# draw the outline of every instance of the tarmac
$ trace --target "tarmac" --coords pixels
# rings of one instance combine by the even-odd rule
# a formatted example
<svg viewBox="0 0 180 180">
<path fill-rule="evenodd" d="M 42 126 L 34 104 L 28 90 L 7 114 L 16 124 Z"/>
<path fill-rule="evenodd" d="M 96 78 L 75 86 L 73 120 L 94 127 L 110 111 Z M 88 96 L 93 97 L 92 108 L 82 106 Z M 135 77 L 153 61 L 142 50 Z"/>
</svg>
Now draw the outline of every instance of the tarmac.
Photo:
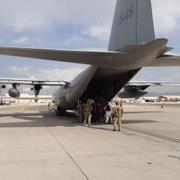
<svg viewBox="0 0 180 180">
<path fill-rule="evenodd" d="M 19 105 L 15 106 L 0 106 L 0 179 L 5 180 L 85 180 L 173 180 L 180 180 L 180 106 L 166 106 L 162 109 L 156 105 L 124 105 L 125 113 L 123 119 L 122 132 L 113 132 L 113 125 L 97 124 L 93 124 L 91 128 L 85 127 L 80 124 L 75 116 L 68 114 L 68 116 L 58 117 L 52 112 L 48 112 L 47 106 L 25 105 Z"/>
</svg>

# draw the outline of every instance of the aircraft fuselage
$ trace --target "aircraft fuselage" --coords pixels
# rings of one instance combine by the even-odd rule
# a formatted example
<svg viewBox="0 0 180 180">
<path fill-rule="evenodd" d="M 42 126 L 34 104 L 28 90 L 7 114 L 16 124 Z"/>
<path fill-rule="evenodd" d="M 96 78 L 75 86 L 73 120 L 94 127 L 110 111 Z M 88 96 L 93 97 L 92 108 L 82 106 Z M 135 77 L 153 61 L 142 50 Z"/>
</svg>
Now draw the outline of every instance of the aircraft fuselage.
<svg viewBox="0 0 180 180">
<path fill-rule="evenodd" d="M 136 46 L 129 48 L 124 48 L 124 52 L 128 52 L 127 59 L 124 59 L 124 61 L 118 62 L 118 59 L 113 60 L 112 65 L 114 63 L 121 64 L 115 68 L 108 67 L 103 67 L 91 66 L 77 76 L 68 87 L 61 87 L 55 94 L 56 104 L 59 108 L 64 110 L 69 109 L 74 109 L 77 104 L 79 99 L 88 99 L 90 98 L 95 99 L 98 97 L 100 97 L 107 101 L 109 101 L 129 82 L 136 74 L 141 68 L 147 65 L 156 60 L 161 54 L 165 52 L 167 41 L 166 39 L 159 39 L 140 46 Z"/>
</svg>

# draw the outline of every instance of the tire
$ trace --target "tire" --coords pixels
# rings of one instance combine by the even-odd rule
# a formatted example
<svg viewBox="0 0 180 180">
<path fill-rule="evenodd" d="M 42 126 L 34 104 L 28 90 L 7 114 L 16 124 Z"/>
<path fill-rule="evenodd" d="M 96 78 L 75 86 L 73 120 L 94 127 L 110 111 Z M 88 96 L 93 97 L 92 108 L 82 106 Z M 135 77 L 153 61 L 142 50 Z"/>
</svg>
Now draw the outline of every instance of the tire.
<svg viewBox="0 0 180 180">
<path fill-rule="evenodd" d="M 66 110 L 63 109 L 59 106 L 58 106 L 56 111 L 56 115 L 59 116 L 65 115 L 66 111 Z"/>
</svg>

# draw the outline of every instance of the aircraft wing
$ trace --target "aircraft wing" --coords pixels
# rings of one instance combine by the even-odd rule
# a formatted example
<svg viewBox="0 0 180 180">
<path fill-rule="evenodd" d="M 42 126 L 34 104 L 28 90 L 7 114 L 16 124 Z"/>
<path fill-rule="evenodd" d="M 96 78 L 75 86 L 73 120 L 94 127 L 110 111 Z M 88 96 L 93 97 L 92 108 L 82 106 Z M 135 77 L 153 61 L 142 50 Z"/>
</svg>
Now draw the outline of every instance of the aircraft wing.
<svg viewBox="0 0 180 180">
<path fill-rule="evenodd" d="M 13 87 L 9 89 L 8 93 L 10 97 L 15 98 L 19 98 L 20 96 L 20 91 L 18 90 L 18 86 L 23 85 L 29 85 L 34 87 L 30 89 L 33 90 L 35 95 L 35 102 L 38 102 L 38 96 L 43 86 L 60 86 L 67 87 L 71 84 L 69 82 L 63 81 L 54 81 L 42 80 L 26 79 L 16 79 L 0 78 L 0 90 L 6 88 L 6 84 L 7 85 L 11 84 L 12 86 Z"/>
<path fill-rule="evenodd" d="M 130 81 L 126 86 L 126 88 L 134 88 L 132 87 L 139 89 L 144 90 L 149 87 L 152 86 L 180 86 L 180 83 L 172 82 L 163 82 L 147 81 L 138 81 L 140 82 L 136 81 L 138 82 L 134 81 Z"/>
<path fill-rule="evenodd" d="M 151 86 L 180 86 L 180 83 L 172 82 L 173 83 L 169 82 L 158 82 L 148 81 L 150 82 L 146 81 L 140 81 L 138 82 L 132 81 L 128 83 L 127 83 L 125 87 L 124 86 L 124 91 L 129 92 L 145 91 L 145 90 Z"/>
<path fill-rule="evenodd" d="M 10 78 L 12 79 L 4 78 L 0 78 L 0 84 L 3 85 L 11 84 L 22 85 L 34 85 L 49 86 L 66 86 L 70 84 L 69 82 L 63 81 L 53 81 L 43 80 L 27 79 L 20 79 Z"/>
<path fill-rule="evenodd" d="M 149 81 L 131 81 L 126 85 L 133 85 L 131 86 L 136 85 L 138 86 L 141 85 L 156 86 L 180 86 L 180 83 L 176 82 L 163 82 Z"/>
<path fill-rule="evenodd" d="M 119 97 L 124 98 L 136 98 L 141 97 L 147 94 L 149 93 L 146 91 L 145 90 L 151 86 L 180 86 L 180 83 L 176 83 L 164 82 L 154 82 L 148 81 L 150 82 L 145 81 L 137 82 L 133 81 L 126 84 L 126 85 L 123 90 L 124 91 L 119 92 L 118 95 Z"/>
<path fill-rule="evenodd" d="M 180 66 L 180 56 L 172 55 L 164 55 L 158 58 L 150 64 L 147 66 L 152 67 L 156 67 L 171 66 Z"/>
</svg>

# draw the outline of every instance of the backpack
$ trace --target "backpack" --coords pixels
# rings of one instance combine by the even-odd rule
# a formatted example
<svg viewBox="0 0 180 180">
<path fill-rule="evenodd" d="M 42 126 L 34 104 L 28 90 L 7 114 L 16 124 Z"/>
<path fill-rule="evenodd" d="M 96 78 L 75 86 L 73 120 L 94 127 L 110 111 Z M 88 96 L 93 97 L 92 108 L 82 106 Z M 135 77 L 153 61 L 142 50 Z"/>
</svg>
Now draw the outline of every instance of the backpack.
<svg viewBox="0 0 180 180">
<path fill-rule="evenodd" d="M 120 108 L 116 108 L 115 110 L 115 114 L 119 115 L 120 113 Z"/>
<path fill-rule="evenodd" d="M 115 107 L 115 109 L 113 113 L 114 116 L 119 116 L 121 112 L 121 111 L 120 107 Z"/>
</svg>

